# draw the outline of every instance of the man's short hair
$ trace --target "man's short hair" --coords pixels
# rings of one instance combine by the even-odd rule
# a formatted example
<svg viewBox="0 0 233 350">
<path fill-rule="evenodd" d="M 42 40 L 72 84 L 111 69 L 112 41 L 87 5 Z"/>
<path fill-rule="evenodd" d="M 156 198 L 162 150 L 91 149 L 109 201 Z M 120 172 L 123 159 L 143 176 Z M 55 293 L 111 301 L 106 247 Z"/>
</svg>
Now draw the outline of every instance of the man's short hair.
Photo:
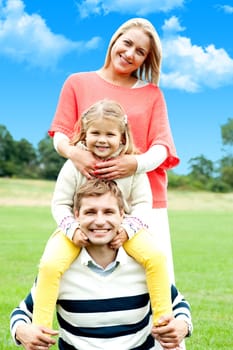
<svg viewBox="0 0 233 350">
<path fill-rule="evenodd" d="M 123 195 L 116 182 L 112 180 L 108 180 L 100 179 L 94 178 L 96 179 L 91 179 L 86 181 L 83 185 L 81 185 L 77 192 L 75 196 L 74 204 L 74 208 L 78 211 L 80 210 L 81 204 L 82 199 L 88 197 L 99 197 L 107 193 L 109 193 L 115 197 L 120 211 L 124 210 L 125 205 L 124 204 L 124 200 Z"/>
</svg>

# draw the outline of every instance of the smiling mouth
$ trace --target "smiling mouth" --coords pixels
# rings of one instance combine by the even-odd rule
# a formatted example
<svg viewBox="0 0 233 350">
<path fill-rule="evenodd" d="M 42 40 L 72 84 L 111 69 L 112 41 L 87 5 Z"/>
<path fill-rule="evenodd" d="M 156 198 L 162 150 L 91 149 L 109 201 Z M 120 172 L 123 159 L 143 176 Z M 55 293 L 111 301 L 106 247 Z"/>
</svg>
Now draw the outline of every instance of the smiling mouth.
<svg viewBox="0 0 233 350">
<path fill-rule="evenodd" d="M 96 149 L 102 151 L 109 150 L 109 147 L 105 146 L 96 146 Z"/>
<path fill-rule="evenodd" d="M 127 59 L 122 55 L 120 53 L 120 58 L 125 62 L 128 64 L 132 64 L 132 62 Z"/>
<path fill-rule="evenodd" d="M 104 234 L 109 232 L 111 229 L 112 228 L 107 228 L 103 229 L 90 229 L 91 232 L 96 233 Z"/>
</svg>

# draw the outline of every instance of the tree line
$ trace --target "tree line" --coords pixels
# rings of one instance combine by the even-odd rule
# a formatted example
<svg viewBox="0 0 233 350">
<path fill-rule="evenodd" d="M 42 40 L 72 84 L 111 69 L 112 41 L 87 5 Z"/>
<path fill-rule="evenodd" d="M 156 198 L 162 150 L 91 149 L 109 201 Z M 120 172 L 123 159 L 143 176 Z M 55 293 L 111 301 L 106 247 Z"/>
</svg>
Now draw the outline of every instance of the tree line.
<svg viewBox="0 0 233 350">
<path fill-rule="evenodd" d="M 14 140 L 10 133 L 4 125 L 0 125 L 0 177 L 40 179 L 55 180 L 61 167 L 64 163 L 65 159 L 58 155 L 53 147 L 52 139 L 47 134 L 38 144 L 35 148 L 29 141 L 24 138 L 18 141 Z M 229 118 L 226 123 L 221 126 L 222 147 L 223 157 L 217 161 L 214 162 L 208 159 L 202 154 L 189 160 L 189 171 L 187 175 L 179 175 L 172 171 L 168 171 L 169 188 L 192 189 L 205 190 L 215 192 L 229 192 L 233 191 L 233 118 Z"/>
</svg>

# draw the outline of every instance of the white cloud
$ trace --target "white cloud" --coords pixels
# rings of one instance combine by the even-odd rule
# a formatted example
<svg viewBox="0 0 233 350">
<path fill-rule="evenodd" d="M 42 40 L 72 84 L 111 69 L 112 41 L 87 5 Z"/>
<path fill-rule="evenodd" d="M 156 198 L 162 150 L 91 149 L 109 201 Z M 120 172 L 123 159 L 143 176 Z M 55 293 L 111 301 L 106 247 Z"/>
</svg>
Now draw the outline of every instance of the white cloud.
<svg viewBox="0 0 233 350">
<path fill-rule="evenodd" d="M 226 85 L 233 82 L 233 60 L 223 48 L 217 48 L 212 44 L 211 44 L 204 48 L 193 44 L 189 38 L 177 34 L 176 30 L 181 30 L 181 28 L 174 19 L 170 23 L 176 24 L 173 27 L 175 30 L 171 31 L 172 26 L 164 25 L 165 33 L 162 39 L 163 55 L 163 63 L 161 81 L 161 86 L 168 88 L 174 88 L 191 92 L 196 92 L 205 87 L 215 88 Z"/>
<path fill-rule="evenodd" d="M 171 35 L 174 31 L 174 33 L 180 32 L 185 30 L 185 27 L 182 27 L 180 24 L 179 20 L 176 16 L 172 16 L 167 20 L 164 21 L 164 26 L 163 24 L 162 29 L 164 33 L 164 35 L 169 34 Z"/>
<path fill-rule="evenodd" d="M 79 11 L 81 17 L 87 17 L 94 14 L 97 15 L 105 15 L 111 12 L 116 12 L 124 14 L 133 14 L 138 16 L 142 16 L 153 13 L 160 12 L 166 12 L 171 10 L 175 8 L 183 6 L 184 0 L 144 0 L 142 4 L 142 0 L 84 0 L 80 2 L 82 3 L 77 3 L 77 7 Z"/>
<path fill-rule="evenodd" d="M 227 14 L 233 14 L 233 6 L 229 5 L 216 5 L 217 8 L 221 10 Z"/>
<path fill-rule="evenodd" d="M 0 1 L 0 55 L 5 55 L 19 62 L 26 62 L 30 65 L 47 68 L 48 67 L 54 67 L 60 58 L 72 51 L 77 51 L 85 49 L 89 50 L 97 47 L 100 39 L 96 37 L 91 39 L 90 42 L 75 42 L 66 38 L 62 35 L 54 34 L 39 15 L 35 14 L 29 15 L 24 10 L 24 4 L 22 0 L 8 0 L 4 6 L 2 1 Z"/>
</svg>

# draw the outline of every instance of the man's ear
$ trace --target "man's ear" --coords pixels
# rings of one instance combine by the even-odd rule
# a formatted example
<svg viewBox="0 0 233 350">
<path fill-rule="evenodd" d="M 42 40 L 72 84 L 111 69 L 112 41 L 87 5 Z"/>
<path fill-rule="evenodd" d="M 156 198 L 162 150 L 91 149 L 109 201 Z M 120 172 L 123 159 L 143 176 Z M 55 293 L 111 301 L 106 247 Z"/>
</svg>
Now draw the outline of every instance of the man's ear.
<svg viewBox="0 0 233 350">
<path fill-rule="evenodd" d="M 77 209 L 74 209 L 74 215 L 77 220 L 79 216 L 79 213 Z"/>
</svg>

